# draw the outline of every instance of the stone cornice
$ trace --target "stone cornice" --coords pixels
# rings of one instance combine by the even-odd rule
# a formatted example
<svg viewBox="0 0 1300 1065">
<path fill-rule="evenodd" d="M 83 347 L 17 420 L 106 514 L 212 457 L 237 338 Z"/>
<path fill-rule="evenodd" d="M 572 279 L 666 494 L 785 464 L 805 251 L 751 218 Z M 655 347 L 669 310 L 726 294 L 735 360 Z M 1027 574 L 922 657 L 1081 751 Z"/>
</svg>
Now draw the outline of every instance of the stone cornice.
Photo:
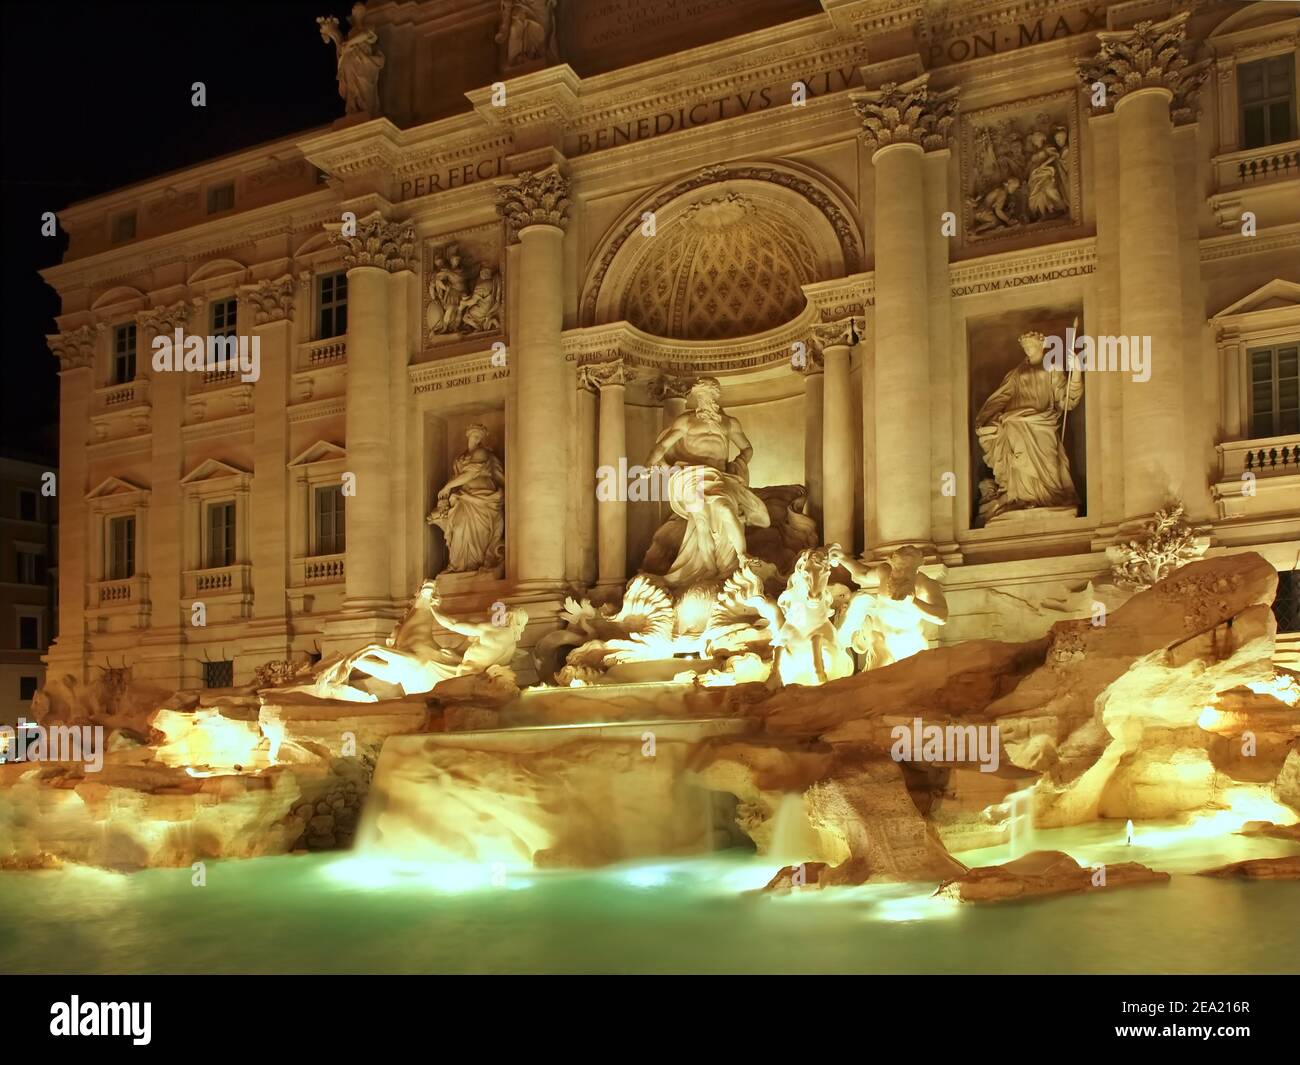
<svg viewBox="0 0 1300 1065">
<path fill-rule="evenodd" d="M 1300 223 L 1290 223 L 1260 230 L 1255 237 L 1247 238 L 1238 233 L 1201 239 L 1200 244 L 1200 262 L 1210 262 L 1247 255 L 1264 254 L 1295 249 L 1300 249 Z"/>
<path fill-rule="evenodd" d="M 994 254 L 954 264 L 948 272 L 953 297 L 959 297 L 1092 274 L 1096 267 L 1096 238 L 1089 237 L 1054 245 L 1018 252 Z"/>
<path fill-rule="evenodd" d="M 539 124 L 565 126 L 576 113 L 581 80 L 568 64 L 560 64 L 505 81 L 505 103 L 498 107 L 493 102 L 497 92 L 490 87 L 473 90 L 465 94 L 474 106 L 476 112 L 490 128 L 516 129 Z"/>
<path fill-rule="evenodd" d="M 456 382 L 468 383 L 465 379 L 504 380 L 509 372 L 493 365 L 491 352 L 478 352 L 409 365 L 407 370 L 408 382 L 412 392 L 437 391 Z"/>
</svg>

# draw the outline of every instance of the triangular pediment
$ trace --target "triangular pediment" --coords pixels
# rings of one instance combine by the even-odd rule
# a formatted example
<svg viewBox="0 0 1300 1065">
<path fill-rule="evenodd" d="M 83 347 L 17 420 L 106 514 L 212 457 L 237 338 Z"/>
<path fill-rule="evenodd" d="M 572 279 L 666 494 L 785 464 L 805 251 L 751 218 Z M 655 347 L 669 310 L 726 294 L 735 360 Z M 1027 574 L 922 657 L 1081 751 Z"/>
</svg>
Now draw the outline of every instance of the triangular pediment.
<svg viewBox="0 0 1300 1065">
<path fill-rule="evenodd" d="M 1242 5 L 1221 21 L 1206 38 L 1212 41 L 1236 33 L 1287 21 L 1295 16 L 1294 3 L 1279 3 L 1274 0 L 1258 0 L 1258 2 Z"/>
<path fill-rule="evenodd" d="M 140 486 L 115 476 L 110 476 L 104 480 L 84 497 L 86 501 L 149 491 Z"/>
<path fill-rule="evenodd" d="M 1216 321 L 1263 311 L 1282 310 L 1300 308 L 1300 284 L 1280 279 L 1274 279 L 1215 314 L 1211 320 Z"/>
<path fill-rule="evenodd" d="M 231 477 L 241 477 L 248 476 L 249 472 L 217 459 L 206 459 L 192 471 L 181 479 L 179 484 L 186 485 Z"/>
<path fill-rule="evenodd" d="M 318 463 L 345 459 L 347 454 L 346 449 L 329 441 L 318 440 L 293 459 L 287 464 L 290 468 L 310 465 Z"/>
</svg>

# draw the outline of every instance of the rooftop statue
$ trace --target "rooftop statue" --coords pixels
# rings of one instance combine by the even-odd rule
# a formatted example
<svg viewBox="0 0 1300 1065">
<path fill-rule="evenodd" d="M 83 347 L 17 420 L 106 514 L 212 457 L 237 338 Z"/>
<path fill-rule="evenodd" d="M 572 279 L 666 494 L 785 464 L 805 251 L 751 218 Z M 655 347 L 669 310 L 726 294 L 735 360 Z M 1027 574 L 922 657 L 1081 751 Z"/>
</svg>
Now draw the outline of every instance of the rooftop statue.
<svg viewBox="0 0 1300 1065">
<path fill-rule="evenodd" d="M 500 25 L 495 41 L 506 46 L 506 66 L 514 66 L 531 61 L 544 60 L 548 63 L 559 62 L 559 55 L 555 35 L 555 19 L 557 0 L 501 0 Z"/>
<path fill-rule="evenodd" d="M 386 60 L 377 46 L 378 38 L 376 33 L 365 26 L 366 7 L 365 3 L 354 3 L 349 20 L 350 28 L 345 38 L 340 32 L 338 18 L 332 17 L 317 17 L 322 40 L 333 42 L 336 49 L 339 95 L 344 99 L 346 114 L 364 114 L 373 116 L 379 113 L 378 79 Z"/>
</svg>

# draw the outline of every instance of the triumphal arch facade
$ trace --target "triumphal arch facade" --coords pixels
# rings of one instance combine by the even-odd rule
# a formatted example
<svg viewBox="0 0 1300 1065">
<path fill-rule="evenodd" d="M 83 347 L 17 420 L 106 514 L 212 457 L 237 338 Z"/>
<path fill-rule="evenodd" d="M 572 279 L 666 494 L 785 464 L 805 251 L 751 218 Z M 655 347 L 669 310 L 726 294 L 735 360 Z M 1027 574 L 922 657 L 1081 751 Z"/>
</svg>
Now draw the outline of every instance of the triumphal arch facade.
<svg viewBox="0 0 1300 1065">
<path fill-rule="evenodd" d="M 1300 168 L 1295 75 L 1300 13 L 1291 3 L 847 0 L 429 0 L 365 5 L 284 47 L 334 48 L 342 117 L 334 123 L 74 205 L 60 217 L 72 240 L 64 262 L 45 273 L 63 300 L 52 348 L 61 366 L 60 617 L 50 670 L 79 677 L 118 662 L 166 687 L 246 683 L 265 668 L 382 641 L 426 579 L 454 617 L 526 616 L 538 678 L 582 683 L 659 656 L 752 651 L 755 631 L 792 632 L 781 671 L 851 672 L 796 615 L 811 601 L 848 604 L 856 589 L 906 578 L 927 641 L 1027 637 L 1106 600 L 1111 579 L 1158 532 L 1184 552 L 1256 550 L 1290 573 L 1300 550 L 1296 347 L 1300 340 Z M 255 339 L 256 365 L 160 365 L 158 337 Z M 887 621 L 850 633 L 839 650 L 886 661 L 902 646 Z M 705 625 L 688 618 L 692 596 L 715 605 Z"/>
</svg>

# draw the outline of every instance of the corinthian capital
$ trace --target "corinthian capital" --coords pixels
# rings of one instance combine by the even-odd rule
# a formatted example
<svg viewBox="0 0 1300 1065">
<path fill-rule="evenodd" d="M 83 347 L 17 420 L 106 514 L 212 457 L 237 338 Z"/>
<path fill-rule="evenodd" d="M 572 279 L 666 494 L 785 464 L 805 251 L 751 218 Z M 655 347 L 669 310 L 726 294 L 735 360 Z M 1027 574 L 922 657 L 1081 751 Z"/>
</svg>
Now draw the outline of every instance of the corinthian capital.
<svg viewBox="0 0 1300 1065">
<path fill-rule="evenodd" d="M 52 353 L 60 361 L 60 372 L 65 371 L 92 367 L 94 358 L 95 338 L 95 330 L 89 326 L 84 326 L 66 333 L 47 336 L 47 342 Z"/>
<path fill-rule="evenodd" d="M 341 230 L 331 233 L 331 241 L 343 246 L 343 259 L 346 267 L 371 266 L 382 268 L 392 272 L 415 268 L 416 236 L 412 222 L 387 221 L 377 212 L 356 221 L 355 233 L 349 235 Z"/>
<path fill-rule="evenodd" d="M 687 398 L 694 383 L 693 378 L 662 374 L 649 384 L 648 389 L 651 396 L 658 402 L 662 404 L 669 399 L 683 399 Z"/>
<path fill-rule="evenodd" d="M 165 307 L 148 308 L 137 313 L 136 317 L 137 329 L 146 338 L 171 332 L 187 323 L 191 310 L 190 305 L 183 300 Z"/>
<path fill-rule="evenodd" d="M 579 368 L 579 375 L 587 385 L 600 389 L 611 386 L 625 386 L 634 380 L 635 374 L 620 360 L 585 365 Z"/>
<path fill-rule="evenodd" d="M 852 347 L 860 341 L 862 334 L 860 323 L 855 319 L 850 317 L 842 319 L 814 324 L 811 331 L 812 346 L 820 356 L 828 347 Z"/>
<path fill-rule="evenodd" d="M 853 94 L 850 98 L 864 125 L 860 135 L 872 151 L 897 143 L 914 143 L 929 151 L 947 147 L 950 130 L 956 118 L 958 88 L 953 88 L 939 93 L 929 90 L 927 73 L 901 84 L 891 82 L 883 84 L 879 89 Z"/>
<path fill-rule="evenodd" d="M 295 281 L 291 275 L 286 274 L 274 280 L 265 280 L 243 289 L 242 293 L 251 306 L 255 325 L 261 325 L 292 318 L 294 297 Z"/>
<path fill-rule="evenodd" d="M 554 166 L 538 173 L 524 172 L 518 175 L 515 181 L 498 188 L 497 210 L 505 221 L 511 242 L 517 241 L 519 230 L 532 225 L 548 225 L 564 229 L 568 222 L 568 214 L 570 183 Z"/>
<path fill-rule="evenodd" d="M 1093 113 L 1103 113 L 1112 109 L 1123 96 L 1143 88 L 1158 87 L 1172 91 L 1171 114 L 1175 124 L 1193 120 L 1197 112 L 1199 91 L 1208 71 L 1208 59 L 1193 63 L 1194 46 L 1186 40 L 1188 13 L 1184 12 L 1162 22 L 1141 21 L 1130 30 L 1098 33 L 1099 49 L 1097 55 L 1077 62 L 1079 78 L 1088 90 L 1098 83 L 1104 86 L 1104 103 L 1098 106 L 1094 98 Z"/>
</svg>

